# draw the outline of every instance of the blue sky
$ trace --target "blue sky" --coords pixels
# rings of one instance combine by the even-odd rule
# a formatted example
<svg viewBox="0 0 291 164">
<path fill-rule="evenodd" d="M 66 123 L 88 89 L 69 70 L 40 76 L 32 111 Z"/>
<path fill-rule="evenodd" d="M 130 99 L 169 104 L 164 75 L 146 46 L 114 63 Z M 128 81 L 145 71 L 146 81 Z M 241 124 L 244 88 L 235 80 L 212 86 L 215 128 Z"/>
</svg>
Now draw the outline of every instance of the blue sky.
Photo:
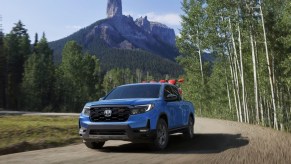
<svg viewBox="0 0 291 164">
<path fill-rule="evenodd" d="M 30 35 L 30 39 L 34 41 L 34 33 L 42 34 L 44 31 L 48 40 L 51 41 L 57 40 L 67 36 L 77 31 L 81 28 L 85 27 L 101 19 L 106 18 L 106 14 L 107 0 L 0 0 L 0 15 L 2 15 L 2 24 L 4 33 L 9 33 L 14 25 L 20 19 L 26 26 Z M 180 15 L 182 14 L 181 5 L 181 0 L 122 0 L 123 6 L 123 15 L 130 15 L 135 19 L 141 16 L 147 15 L 149 20 L 163 23 L 172 28 L 178 33 L 181 28 L 180 23 Z"/>
</svg>

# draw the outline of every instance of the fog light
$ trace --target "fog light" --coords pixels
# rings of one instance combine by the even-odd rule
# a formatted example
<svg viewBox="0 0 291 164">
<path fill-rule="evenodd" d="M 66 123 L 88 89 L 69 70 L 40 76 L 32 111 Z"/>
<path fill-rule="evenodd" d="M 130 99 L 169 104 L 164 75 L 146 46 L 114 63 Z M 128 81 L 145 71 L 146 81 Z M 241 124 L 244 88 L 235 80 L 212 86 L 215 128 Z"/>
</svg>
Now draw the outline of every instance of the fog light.
<svg viewBox="0 0 291 164">
<path fill-rule="evenodd" d="M 139 132 L 144 133 L 149 131 L 149 129 L 140 129 Z"/>
<path fill-rule="evenodd" d="M 83 134 L 86 133 L 86 129 L 80 128 L 79 133 L 79 134 Z"/>
</svg>

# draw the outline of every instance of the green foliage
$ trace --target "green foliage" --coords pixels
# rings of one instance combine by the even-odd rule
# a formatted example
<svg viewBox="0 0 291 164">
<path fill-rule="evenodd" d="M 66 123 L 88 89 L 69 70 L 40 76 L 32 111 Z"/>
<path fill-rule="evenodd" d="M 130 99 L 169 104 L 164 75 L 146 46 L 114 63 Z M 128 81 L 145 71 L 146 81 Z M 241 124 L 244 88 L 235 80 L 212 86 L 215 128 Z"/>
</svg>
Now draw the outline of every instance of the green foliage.
<svg viewBox="0 0 291 164">
<path fill-rule="evenodd" d="M 12 109 L 23 110 L 51 112 L 79 112 L 84 104 L 89 101 L 94 101 L 103 96 L 109 91 L 118 85 L 136 82 L 164 79 L 166 77 L 177 77 L 181 72 L 181 67 L 176 63 L 172 61 L 144 51 L 134 50 L 111 49 L 101 43 L 99 39 L 93 38 L 93 41 L 83 47 L 77 43 L 81 41 L 79 36 L 82 36 L 94 27 L 98 22 L 64 39 L 57 43 L 53 42 L 49 46 L 44 33 L 40 41 L 36 33 L 33 45 L 31 45 L 27 32 L 20 20 L 10 33 L 5 36 L 4 40 L 4 44 L 0 43 L 0 74 L 1 82 L 0 107 Z M 50 47 L 58 46 L 62 46 L 56 48 L 56 53 L 61 55 L 53 57 L 53 51 Z M 57 64 L 52 60 L 57 57 Z M 74 38 L 77 41 L 69 41 Z M 98 51 L 98 55 L 93 53 Z M 101 58 L 100 61 L 97 56 Z"/>
<path fill-rule="evenodd" d="M 203 102 L 206 98 L 204 94 L 207 88 L 205 86 L 207 80 L 205 74 L 207 74 L 207 63 L 200 60 L 203 55 L 203 50 L 207 48 L 205 40 L 207 31 L 205 18 L 206 18 L 205 8 L 203 8 L 204 1 L 184 0 L 182 3 L 182 8 L 185 13 L 182 17 L 182 24 L 181 37 L 177 37 L 177 45 L 182 55 L 177 58 L 178 63 L 183 66 L 185 73 L 186 81 L 182 88 L 185 90 L 190 91 L 190 93 L 185 92 L 185 98 L 191 101 L 196 102 L 196 106 L 199 111 L 200 116 L 202 113 L 202 108 L 207 108 L 206 105 L 207 103 Z"/>
<path fill-rule="evenodd" d="M 56 93 L 57 100 L 56 102 L 58 107 L 64 111 L 79 112 L 81 108 L 86 102 L 95 100 L 99 96 L 100 92 L 98 94 L 99 85 L 96 85 L 100 82 L 99 75 L 99 63 L 98 59 L 94 56 L 87 54 L 82 53 L 82 49 L 75 41 L 69 41 L 65 46 L 62 55 L 63 56 L 61 65 L 57 68 Z"/>
<path fill-rule="evenodd" d="M 227 0 L 223 1 L 207 0 L 209 1 L 183 0 L 182 5 L 183 11 L 181 37 L 177 38 L 177 44 L 182 54 L 177 60 L 185 70 L 185 82 L 183 86 L 185 98 L 194 102 L 203 116 L 208 116 L 236 120 L 240 114 L 244 122 L 254 123 L 256 122 L 268 126 L 273 126 L 275 121 L 276 115 L 273 113 L 276 112 L 278 121 L 282 129 L 290 129 L 290 123 L 291 96 L 290 92 L 291 82 L 290 59 L 291 51 L 291 25 L 290 21 L 291 9 L 291 3 L 285 0 L 275 1 L 268 0 L 266 1 L 237 1 Z M 200 49 L 210 51 L 215 58 L 210 64 L 204 60 L 202 63 L 204 75 L 204 81 L 200 75 L 199 54 Z M 266 45 L 268 46 L 271 74 L 269 76 L 266 54 Z M 275 100 L 273 101 L 271 97 L 271 92 L 270 79 L 274 86 Z M 254 87 L 258 87 L 258 102 L 255 100 L 256 88 Z M 263 25 L 265 25 L 266 37 L 267 45 L 265 42 Z M 271 105 L 275 101 L 277 110 Z M 259 111 L 255 111 L 258 104 Z M 243 96 L 246 98 L 244 103 Z"/>
<path fill-rule="evenodd" d="M 105 74 L 102 86 L 103 86 L 104 91 L 106 94 L 111 90 L 116 87 L 120 85 L 126 84 L 133 83 L 133 77 L 131 72 L 128 68 L 126 69 L 120 69 L 116 68 L 109 71 Z"/>
<path fill-rule="evenodd" d="M 107 71 L 116 68 L 129 69 L 133 72 L 137 69 L 141 70 L 143 72 L 149 72 L 155 79 L 159 79 L 164 77 L 167 74 L 173 77 L 178 77 L 182 72 L 181 66 L 180 66 L 175 62 L 172 61 L 168 59 L 163 58 L 157 55 L 152 54 L 148 52 L 137 50 L 130 50 L 112 49 L 108 49 L 108 52 L 100 56 L 101 65 L 102 71 Z"/>
<path fill-rule="evenodd" d="M 30 54 L 30 42 L 29 37 L 27 33 L 27 31 L 21 21 L 17 22 L 19 23 L 16 23 L 12 30 L 9 34 L 5 36 L 5 40 L 6 48 L 5 52 L 7 56 L 7 97 L 6 95 L 7 101 L 7 107 L 11 109 L 15 109 L 19 107 L 21 88 L 21 84 L 24 71 L 24 64 L 25 62 L 28 58 Z"/>
<path fill-rule="evenodd" d="M 23 98 L 23 106 L 29 110 L 34 110 L 43 109 L 49 106 L 53 100 L 54 76 L 54 67 L 52 59 L 52 51 L 49 47 L 44 34 L 39 42 L 35 43 L 34 52 L 28 59 L 25 64 L 25 68 L 23 80 L 22 87 Z"/>
<path fill-rule="evenodd" d="M 291 86 L 290 81 L 291 73 L 290 69 L 291 41 L 291 24 L 290 20 L 291 10 L 291 3 L 283 0 L 280 0 L 281 3 L 266 2 L 266 8 L 267 21 L 266 26 L 267 30 L 271 32 L 273 34 L 269 35 L 268 36 L 268 40 L 269 38 L 270 45 L 274 51 L 272 51 L 272 55 L 274 55 L 274 65 L 276 73 L 278 76 L 278 81 L 279 83 L 283 83 L 289 87 L 290 88 Z"/>
<path fill-rule="evenodd" d="M 6 54 L 4 52 L 4 43 L 3 36 L 4 38 L 3 34 L 4 35 L 1 30 L 0 28 L 0 107 L 2 107 L 6 106 L 6 76 L 7 60 Z"/>
</svg>

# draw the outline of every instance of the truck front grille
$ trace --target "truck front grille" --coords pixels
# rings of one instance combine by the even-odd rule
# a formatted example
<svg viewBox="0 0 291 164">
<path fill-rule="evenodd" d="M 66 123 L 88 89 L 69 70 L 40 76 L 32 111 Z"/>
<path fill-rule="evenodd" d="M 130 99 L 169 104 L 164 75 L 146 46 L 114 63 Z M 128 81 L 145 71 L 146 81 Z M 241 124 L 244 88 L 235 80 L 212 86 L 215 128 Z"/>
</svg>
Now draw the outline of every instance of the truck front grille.
<svg viewBox="0 0 291 164">
<path fill-rule="evenodd" d="M 89 134 L 92 135 L 126 135 L 126 131 L 124 130 L 101 130 L 91 129 Z"/>
<path fill-rule="evenodd" d="M 131 113 L 130 109 L 127 107 L 94 107 L 90 109 L 90 120 L 93 122 L 122 122 L 127 121 Z"/>
</svg>

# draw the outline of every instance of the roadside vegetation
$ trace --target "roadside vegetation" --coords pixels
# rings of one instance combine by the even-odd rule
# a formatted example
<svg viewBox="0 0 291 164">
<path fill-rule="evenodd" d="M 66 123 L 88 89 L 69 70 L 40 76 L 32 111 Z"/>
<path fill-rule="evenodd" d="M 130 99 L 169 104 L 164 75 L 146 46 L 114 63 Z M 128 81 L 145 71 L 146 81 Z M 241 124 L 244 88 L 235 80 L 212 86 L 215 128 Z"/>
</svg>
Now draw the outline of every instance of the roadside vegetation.
<svg viewBox="0 0 291 164">
<path fill-rule="evenodd" d="M 183 11 L 181 37 L 178 37 L 177 44 L 182 54 L 177 60 L 185 70 L 185 82 L 183 86 L 186 99 L 195 102 L 198 114 L 205 117 L 212 117 L 235 120 L 241 122 L 263 125 L 277 129 L 291 132 L 290 115 L 291 117 L 291 71 L 290 67 L 291 59 L 291 26 L 290 22 L 291 8 L 291 3 L 287 0 L 258 0 L 240 1 L 226 0 L 222 1 L 212 0 L 183 0 L 182 5 Z M 214 60 L 203 60 L 206 54 L 213 54 Z"/>
<path fill-rule="evenodd" d="M 0 155 L 1 155 L 31 150 L 61 146 L 82 142 L 78 134 L 78 118 L 71 116 L 21 116 L 0 116 L 1 123 L 0 126 Z"/>
<path fill-rule="evenodd" d="M 46 112 L 80 112 L 84 104 L 89 101 L 94 101 L 102 97 L 113 88 L 119 85 L 123 84 L 140 82 L 144 80 L 149 81 L 159 77 L 167 76 L 166 70 L 173 69 L 176 75 L 181 73 L 181 67 L 176 63 L 172 66 L 173 61 L 164 60 L 160 57 L 155 56 L 153 61 L 146 67 L 150 67 L 154 70 L 158 68 L 166 71 L 153 74 L 151 70 L 146 70 L 143 60 L 148 60 L 147 56 L 144 52 L 137 55 L 133 53 L 122 55 L 113 55 L 119 52 L 112 53 L 115 62 L 109 62 L 113 59 L 108 59 L 110 68 L 106 69 L 102 68 L 102 64 L 96 55 L 84 52 L 84 48 L 79 45 L 75 40 L 67 42 L 62 50 L 62 60 L 58 62 L 54 61 L 53 51 L 50 47 L 44 33 L 39 40 L 38 34 L 35 35 L 34 42 L 32 43 L 24 24 L 20 21 L 15 24 L 10 33 L 5 35 L 0 31 L 0 108 L 18 110 Z M 120 63 L 121 58 L 133 61 L 137 60 L 137 64 L 133 66 L 124 67 L 115 63 Z M 113 49 L 110 51 L 118 51 Z"/>
</svg>

